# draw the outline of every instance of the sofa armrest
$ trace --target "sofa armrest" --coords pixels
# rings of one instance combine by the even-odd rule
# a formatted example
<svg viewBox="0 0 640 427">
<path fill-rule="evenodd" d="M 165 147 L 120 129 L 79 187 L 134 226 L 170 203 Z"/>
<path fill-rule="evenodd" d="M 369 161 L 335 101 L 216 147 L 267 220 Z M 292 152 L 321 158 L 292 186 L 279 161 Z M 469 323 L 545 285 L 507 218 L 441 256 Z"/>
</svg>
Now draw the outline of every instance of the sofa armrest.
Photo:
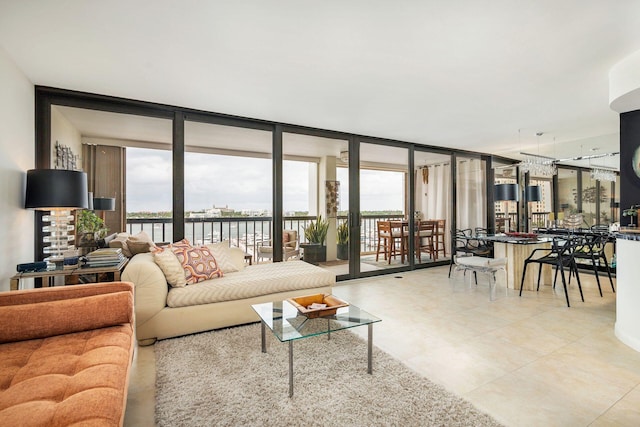
<svg viewBox="0 0 640 427">
<path fill-rule="evenodd" d="M 34 289 L 0 294 L 0 323 L 3 327 L 0 331 L 0 343 L 13 342 L 41 338 L 114 326 L 134 322 L 133 284 L 122 282 L 94 284 Z"/>
<path fill-rule="evenodd" d="M 143 324 L 166 307 L 168 291 L 168 286 L 165 275 L 160 268 L 155 262 L 151 253 L 141 253 L 136 255 L 130 260 L 122 274 L 122 279 L 133 283 L 135 292 L 135 306 L 136 322 L 138 326 Z"/>
</svg>

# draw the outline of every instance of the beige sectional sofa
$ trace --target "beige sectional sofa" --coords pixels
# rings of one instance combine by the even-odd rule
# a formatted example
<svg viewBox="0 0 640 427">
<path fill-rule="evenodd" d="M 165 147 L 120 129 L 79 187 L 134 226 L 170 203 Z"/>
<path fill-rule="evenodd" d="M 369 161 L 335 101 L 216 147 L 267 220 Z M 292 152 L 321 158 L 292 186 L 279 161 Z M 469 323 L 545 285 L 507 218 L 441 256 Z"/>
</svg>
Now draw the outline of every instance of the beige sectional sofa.
<svg viewBox="0 0 640 427">
<path fill-rule="evenodd" d="M 222 255 L 226 260 L 234 263 L 239 271 L 226 272 L 222 277 L 207 280 L 182 287 L 173 287 L 168 285 L 166 275 L 155 261 L 153 253 L 139 253 L 132 258 L 122 274 L 122 280 L 134 283 L 135 295 L 136 334 L 139 345 L 150 345 L 157 340 L 258 321 L 258 317 L 251 307 L 252 304 L 285 299 L 296 296 L 320 293 L 330 293 L 335 281 L 335 274 L 316 266 L 298 260 L 285 262 L 245 265 L 243 251 L 237 248 L 228 248 Z"/>
</svg>

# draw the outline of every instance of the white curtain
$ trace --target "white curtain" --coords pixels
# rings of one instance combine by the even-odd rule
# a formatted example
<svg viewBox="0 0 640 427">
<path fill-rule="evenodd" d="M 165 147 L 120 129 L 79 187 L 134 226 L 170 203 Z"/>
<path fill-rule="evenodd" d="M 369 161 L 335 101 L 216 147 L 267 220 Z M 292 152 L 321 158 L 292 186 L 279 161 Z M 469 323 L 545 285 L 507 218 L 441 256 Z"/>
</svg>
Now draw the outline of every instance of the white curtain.
<svg viewBox="0 0 640 427">
<path fill-rule="evenodd" d="M 459 159 L 457 165 L 457 197 L 456 201 L 457 215 L 457 229 L 464 229 L 468 228 L 473 230 L 477 227 L 482 227 L 486 228 L 486 207 L 485 162 L 477 159 Z"/>
<path fill-rule="evenodd" d="M 448 254 L 450 235 L 449 231 L 451 222 L 450 204 L 451 195 L 451 180 L 450 178 L 451 168 L 449 163 L 426 166 L 428 174 L 423 173 L 423 168 L 419 168 L 416 174 L 416 188 L 415 207 L 420 214 L 420 219 L 445 219 L 446 223 L 445 240 Z"/>
</svg>

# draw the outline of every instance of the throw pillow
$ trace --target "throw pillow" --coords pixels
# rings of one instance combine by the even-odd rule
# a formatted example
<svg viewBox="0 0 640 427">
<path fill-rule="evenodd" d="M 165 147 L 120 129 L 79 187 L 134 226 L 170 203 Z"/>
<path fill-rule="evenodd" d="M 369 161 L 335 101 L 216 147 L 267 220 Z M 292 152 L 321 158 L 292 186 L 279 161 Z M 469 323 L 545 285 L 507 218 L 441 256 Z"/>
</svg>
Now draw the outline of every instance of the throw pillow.
<svg viewBox="0 0 640 427">
<path fill-rule="evenodd" d="M 152 251 L 154 260 L 163 272 L 169 285 L 173 287 L 183 287 L 187 285 L 184 268 L 172 250 L 166 250 L 159 248 Z"/>
<path fill-rule="evenodd" d="M 122 254 L 130 259 L 131 255 L 127 245 L 127 241 L 130 236 L 129 233 L 123 232 L 117 234 L 116 238 L 109 242 L 109 247 L 114 248 L 119 248 L 122 250 Z"/>
<path fill-rule="evenodd" d="M 156 245 L 152 242 L 145 242 L 127 241 L 126 245 L 128 249 L 132 256 L 133 256 L 139 253 L 143 253 L 150 252 Z"/>
<path fill-rule="evenodd" d="M 239 271 L 235 264 L 233 262 L 230 252 L 229 242 L 230 241 L 226 240 L 218 243 L 210 244 L 205 245 L 210 251 L 214 257 L 218 265 L 224 274 Z"/>
<path fill-rule="evenodd" d="M 128 237 L 128 238 L 122 248 L 125 256 L 131 257 L 139 253 L 149 252 L 151 248 L 155 247 L 155 244 L 148 234 L 141 230 L 138 234 Z M 124 250 L 126 245 L 126 251 Z M 124 252 L 128 252 L 129 256 L 128 254 Z"/>
<path fill-rule="evenodd" d="M 211 253 L 209 249 L 205 247 L 173 247 L 172 249 L 183 267 L 187 284 L 194 284 L 206 280 L 218 277 L 222 277 L 223 273 L 218 266 L 215 258 Z"/>
<path fill-rule="evenodd" d="M 283 235 L 283 243 L 285 244 L 290 242 L 290 234 L 288 232 L 284 232 Z"/>
</svg>

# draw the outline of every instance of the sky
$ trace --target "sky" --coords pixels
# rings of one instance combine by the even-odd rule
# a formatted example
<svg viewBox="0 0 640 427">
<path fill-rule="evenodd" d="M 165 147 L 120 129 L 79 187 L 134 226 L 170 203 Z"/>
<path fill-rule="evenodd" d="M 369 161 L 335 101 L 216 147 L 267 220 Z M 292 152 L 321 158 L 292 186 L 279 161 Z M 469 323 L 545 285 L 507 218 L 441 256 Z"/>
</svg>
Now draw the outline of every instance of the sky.
<svg viewBox="0 0 640 427">
<path fill-rule="evenodd" d="M 193 211 L 226 206 L 235 210 L 272 210 L 272 185 L 271 160 L 254 158 L 193 153 L 185 153 L 185 210 Z M 169 151 L 127 147 L 127 212 L 152 211 L 170 211 L 172 207 L 172 153 Z M 363 170 L 361 174 L 361 210 L 403 210 L 403 177 L 401 173 Z M 283 199 L 284 211 L 309 211 L 308 179 L 310 163 L 286 160 L 283 165 Z M 340 196 L 340 210 L 348 209 L 348 171 L 344 168 L 338 168 L 338 179 L 341 183 Z"/>
</svg>

